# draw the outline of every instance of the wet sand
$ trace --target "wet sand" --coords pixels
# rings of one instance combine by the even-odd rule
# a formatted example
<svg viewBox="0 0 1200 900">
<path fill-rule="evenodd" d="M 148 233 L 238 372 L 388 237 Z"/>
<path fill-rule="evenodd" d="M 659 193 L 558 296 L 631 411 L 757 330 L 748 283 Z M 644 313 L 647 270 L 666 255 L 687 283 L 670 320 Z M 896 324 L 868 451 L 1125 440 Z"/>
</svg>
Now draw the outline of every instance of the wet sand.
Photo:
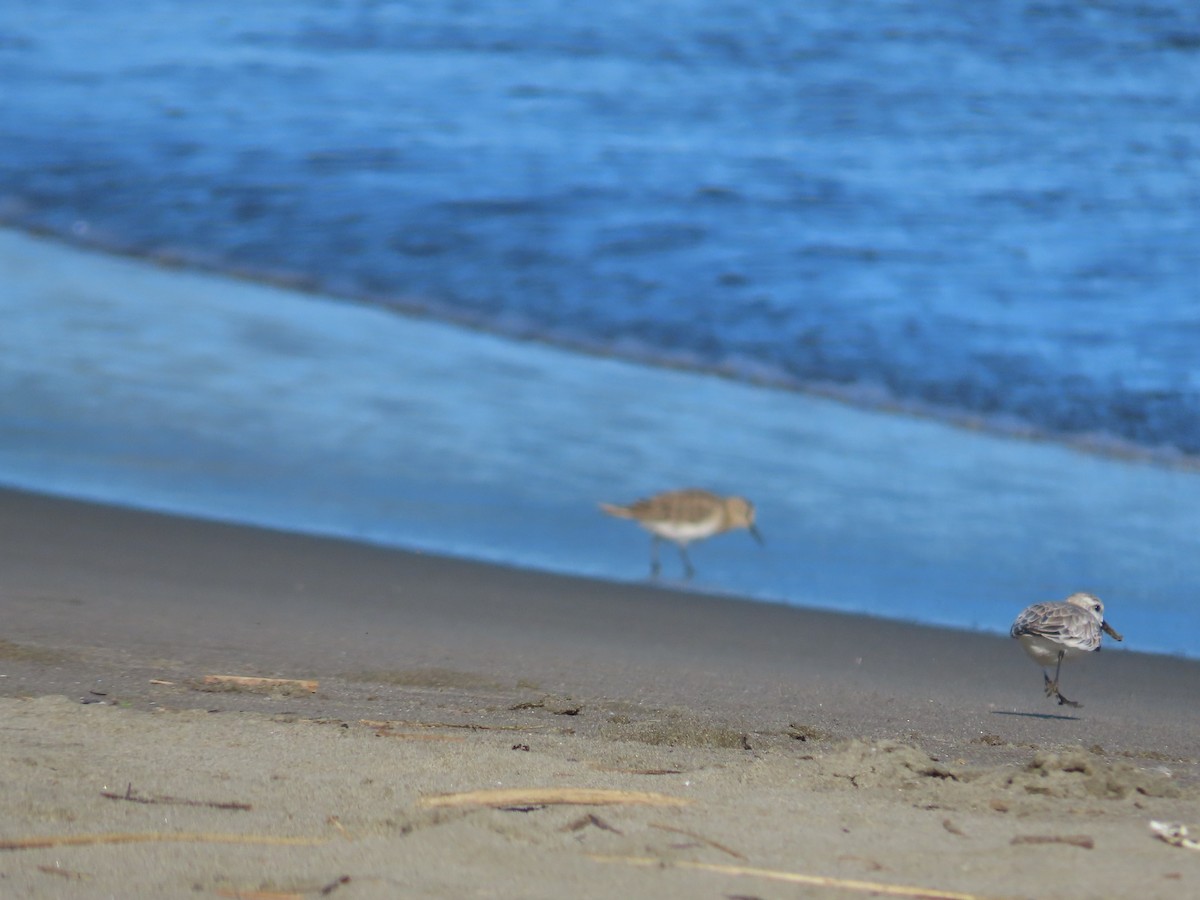
<svg viewBox="0 0 1200 900">
<path fill-rule="evenodd" d="M 1200 663 L 1136 652 L 1136 638 L 1064 669 L 1063 691 L 1086 705 L 1073 711 L 1042 697 L 1040 670 L 1007 638 L 740 601 L 654 587 L 587 581 L 355 544 L 151 514 L 0 491 L 0 758 L 3 762 L 0 840 L 21 845 L 0 853 L 0 894 L 24 897 L 387 897 L 848 896 L 882 885 L 914 888 L 912 896 L 1179 897 L 1200 890 L 1200 853 L 1154 839 L 1150 819 L 1199 823 Z M 317 681 L 316 689 L 205 684 L 213 674 Z M 445 806 L 442 794 L 518 788 L 489 805 Z M 1106 597 L 1110 620 L 1122 629 L 1120 598 Z"/>
</svg>

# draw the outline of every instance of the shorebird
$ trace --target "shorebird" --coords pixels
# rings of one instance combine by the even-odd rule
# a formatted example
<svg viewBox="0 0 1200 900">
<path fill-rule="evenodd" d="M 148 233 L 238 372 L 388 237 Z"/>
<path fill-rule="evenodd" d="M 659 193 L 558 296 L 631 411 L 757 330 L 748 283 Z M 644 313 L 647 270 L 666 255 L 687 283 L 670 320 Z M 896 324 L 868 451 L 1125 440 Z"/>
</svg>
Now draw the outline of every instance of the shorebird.
<svg viewBox="0 0 1200 900">
<path fill-rule="evenodd" d="M 723 497 L 704 490 L 692 488 L 665 492 L 625 505 L 601 503 L 600 508 L 611 516 L 634 520 L 653 535 L 651 555 L 651 577 L 657 577 L 660 571 L 659 544 L 663 538 L 676 543 L 688 578 L 695 574 L 686 549 L 690 542 L 707 538 L 734 529 L 745 528 L 761 544 L 765 542 L 754 524 L 755 512 L 752 502 L 737 496 Z"/>
<path fill-rule="evenodd" d="M 1075 656 L 1101 650 L 1102 632 L 1121 642 L 1124 638 L 1104 619 L 1104 605 L 1100 599 L 1090 593 L 1078 592 L 1061 601 L 1044 602 L 1031 605 L 1020 613 L 1010 629 L 1010 636 L 1018 640 L 1026 651 L 1043 669 L 1046 697 L 1057 697 L 1058 704 L 1081 708 L 1082 704 L 1067 699 L 1059 692 L 1059 676 L 1062 662 Z M 1045 670 L 1051 663 L 1055 663 L 1055 675 L 1052 680 Z"/>
</svg>

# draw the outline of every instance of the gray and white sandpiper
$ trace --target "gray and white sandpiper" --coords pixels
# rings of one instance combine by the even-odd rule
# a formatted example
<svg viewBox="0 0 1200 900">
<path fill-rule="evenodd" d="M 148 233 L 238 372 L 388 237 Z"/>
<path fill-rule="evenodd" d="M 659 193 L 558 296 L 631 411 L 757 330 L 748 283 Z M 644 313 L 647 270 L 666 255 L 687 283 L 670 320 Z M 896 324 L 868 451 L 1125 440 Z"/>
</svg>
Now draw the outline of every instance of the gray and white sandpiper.
<svg viewBox="0 0 1200 900">
<path fill-rule="evenodd" d="M 1103 601 L 1090 593 L 1078 592 L 1061 601 L 1036 603 L 1023 610 L 1017 617 L 1010 629 L 1010 636 L 1018 640 L 1030 656 L 1043 667 L 1045 693 L 1047 697 L 1056 697 L 1059 704 L 1080 707 L 1080 703 L 1066 699 L 1059 690 L 1059 678 L 1062 662 L 1085 653 L 1100 651 L 1103 632 L 1120 642 L 1124 638 L 1105 621 Z M 1052 680 L 1045 670 L 1052 662 L 1055 666 L 1055 675 Z"/>
</svg>

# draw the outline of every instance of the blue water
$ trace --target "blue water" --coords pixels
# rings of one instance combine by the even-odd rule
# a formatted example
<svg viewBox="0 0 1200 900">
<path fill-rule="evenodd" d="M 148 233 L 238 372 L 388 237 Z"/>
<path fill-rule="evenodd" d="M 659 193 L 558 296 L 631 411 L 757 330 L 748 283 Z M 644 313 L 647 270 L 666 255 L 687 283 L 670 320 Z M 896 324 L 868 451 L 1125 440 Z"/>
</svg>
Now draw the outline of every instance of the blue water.
<svg viewBox="0 0 1200 900">
<path fill-rule="evenodd" d="M 641 359 L 675 362 L 1011 427 L 1200 455 L 1200 304 L 1196 300 L 1200 223 L 1200 5 L 1178 2 L 737 2 L 520 3 L 254 2 L 155 0 L 132 5 L 8 0 L 0 12 L 0 216 L 12 223 L 44 227 L 113 247 L 281 278 L 332 292 Z"/>
<path fill-rule="evenodd" d="M 1188 594 L 1198 566 L 1190 562 L 1200 445 L 1200 302 L 1200 7 L 1181 3 L 753 3 L 686 0 L 665 4 L 290 2 L 105 4 L 8 0 L 0 10 L 0 221 L 162 261 L 247 275 L 377 307 L 384 319 L 338 319 L 349 333 L 413 312 L 541 343 L 505 343 L 504 364 L 476 369 L 475 335 L 438 332 L 448 364 L 408 362 L 411 333 L 396 336 L 395 357 L 305 332 L 292 294 L 263 294 L 249 324 L 233 306 L 205 345 L 169 288 L 132 308 L 89 305 L 87 277 L 74 288 L 86 312 L 10 287 L 6 360 L 0 482 L 621 578 L 641 544 L 593 516 L 591 503 L 693 482 L 752 495 L 776 525 L 768 551 L 714 540 L 696 560 L 705 585 L 759 596 L 1000 630 L 1012 605 L 1085 586 L 1135 601 L 1151 649 L 1200 654 Z M 313 368 L 300 382 L 325 400 L 299 404 L 278 379 L 282 359 Z M 812 394 L 923 416 L 848 419 Z M 71 378 L 21 352 L 54 335 Z M 513 506 L 528 513 L 528 531 L 499 525 Z M 694 370 L 652 373 L 620 359 Z M 979 432 L 1039 438 L 990 444 Z"/>
</svg>

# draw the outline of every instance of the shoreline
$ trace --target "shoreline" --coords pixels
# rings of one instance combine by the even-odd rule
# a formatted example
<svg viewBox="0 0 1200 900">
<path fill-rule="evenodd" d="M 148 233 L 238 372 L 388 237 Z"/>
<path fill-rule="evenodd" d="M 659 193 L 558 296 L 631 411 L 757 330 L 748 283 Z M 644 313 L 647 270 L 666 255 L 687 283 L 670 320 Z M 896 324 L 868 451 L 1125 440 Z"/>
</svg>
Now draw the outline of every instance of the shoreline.
<svg viewBox="0 0 1200 900">
<path fill-rule="evenodd" d="M 597 500 L 626 501 L 672 484 L 693 484 L 754 500 L 769 544 L 750 551 L 736 536 L 705 542 L 696 559 L 704 584 L 731 596 L 956 625 L 1004 628 L 1025 603 L 1089 589 L 1113 605 L 1113 618 L 1143 648 L 1194 655 L 1200 615 L 1188 599 L 1197 569 L 1189 539 L 1200 483 L 1191 473 L 1102 460 L 1060 447 L 992 438 L 923 420 L 858 410 L 827 400 L 574 354 L 271 288 L 79 250 L 0 230 L 0 265 L 10 285 L 0 306 L 12 326 L 0 335 L 3 375 L 20 388 L 0 397 L 0 469 L 13 487 L 270 527 L 375 540 L 380 544 L 620 581 L 645 574 L 646 535 L 596 512 Z"/>
<path fill-rule="evenodd" d="M 950 742 L 971 738 L 974 724 L 1010 717 L 1014 740 L 1034 740 L 1040 720 L 1087 723 L 1088 732 L 1127 752 L 1139 749 L 1121 736 L 1133 724 L 1155 729 L 1153 752 L 1184 754 L 1200 727 L 1170 721 L 1200 686 L 1200 661 L 1105 643 L 1105 652 L 1065 665 L 1062 679 L 1086 704 L 1077 714 L 1041 697 L 1040 670 L 1009 637 L 643 584 L 616 583 L 423 554 L 341 539 L 289 533 L 0 489 L 0 533 L 7 643 L 31 648 L 27 660 L 9 652 L 10 664 L 55 659 L 58 675 L 38 670 L 37 678 L 63 688 L 89 666 L 128 691 L 136 685 L 120 669 L 131 661 L 168 673 L 242 667 L 247 675 L 372 681 L 419 687 L 426 674 L 434 687 L 509 684 L 564 693 L 636 694 L 639 701 L 706 703 L 713 718 L 742 719 L 747 709 L 776 723 L 802 709 L 834 722 L 838 705 L 856 720 L 857 730 L 883 737 L 901 715 L 924 737 Z M 351 694 L 330 700 L 329 714 L 346 717 L 367 712 Z M 165 693 L 140 689 L 128 694 L 130 704 L 153 707 Z M 957 725 L 947 709 L 927 710 L 931 702 L 972 713 L 972 726 Z M 0 694 L 14 695 L 12 677 L 0 683 Z"/>
</svg>

